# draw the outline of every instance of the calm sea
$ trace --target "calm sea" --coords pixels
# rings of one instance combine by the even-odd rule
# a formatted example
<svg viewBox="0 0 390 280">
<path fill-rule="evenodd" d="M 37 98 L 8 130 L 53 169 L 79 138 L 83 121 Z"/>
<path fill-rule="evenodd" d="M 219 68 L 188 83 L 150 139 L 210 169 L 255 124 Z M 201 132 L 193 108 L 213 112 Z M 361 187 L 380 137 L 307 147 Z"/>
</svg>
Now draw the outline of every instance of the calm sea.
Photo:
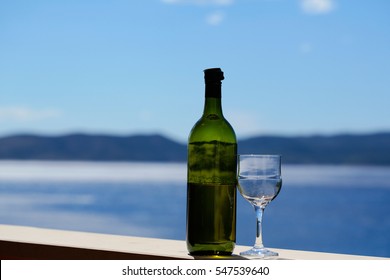
<svg viewBox="0 0 390 280">
<path fill-rule="evenodd" d="M 186 164 L 136 163 L 60 162 L 30 161 L 0 161 L 0 223 L 115 234 L 175 239 L 185 240 L 186 184 Z M 280 248 L 390 257 L 390 167 L 351 166 L 284 165 L 282 170 L 283 174 L 283 185 L 280 194 L 266 209 L 264 217 L 264 242 L 266 246 Z M 237 230 L 237 244 L 253 245 L 255 232 L 255 217 L 252 207 L 238 195 Z"/>
</svg>

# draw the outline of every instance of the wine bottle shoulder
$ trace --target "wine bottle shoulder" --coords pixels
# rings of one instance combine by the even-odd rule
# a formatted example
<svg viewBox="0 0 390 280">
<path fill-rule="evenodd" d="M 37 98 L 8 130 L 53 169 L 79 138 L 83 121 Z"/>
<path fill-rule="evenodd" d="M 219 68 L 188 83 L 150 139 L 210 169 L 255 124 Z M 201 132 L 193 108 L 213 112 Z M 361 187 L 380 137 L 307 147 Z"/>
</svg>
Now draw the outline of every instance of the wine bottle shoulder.
<svg viewBox="0 0 390 280">
<path fill-rule="evenodd" d="M 189 137 L 189 143 L 200 142 L 207 142 L 216 141 L 228 143 L 237 143 L 236 135 L 233 128 L 230 124 L 225 118 L 221 117 L 215 118 L 211 118 L 204 115 L 194 126 L 191 131 Z"/>
</svg>

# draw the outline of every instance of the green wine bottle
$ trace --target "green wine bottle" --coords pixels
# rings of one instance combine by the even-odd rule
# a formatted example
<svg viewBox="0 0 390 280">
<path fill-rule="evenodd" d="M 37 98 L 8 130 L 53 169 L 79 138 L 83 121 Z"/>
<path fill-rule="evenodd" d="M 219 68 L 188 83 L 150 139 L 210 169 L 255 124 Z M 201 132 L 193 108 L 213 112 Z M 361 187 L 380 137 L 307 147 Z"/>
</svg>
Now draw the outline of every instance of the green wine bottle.
<svg viewBox="0 0 390 280">
<path fill-rule="evenodd" d="M 204 69 L 205 79 L 205 104 L 203 114 L 199 121 L 195 124 L 190 133 L 188 145 L 187 180 L 187 247 L 190 255 L 230 255 L 233 251 L 236 240 L 236 186 L 237 142 L 235 132 L 223 115 L 221 101 L 221 82 L 224 78 L 223 73 L 220 68 Z"/>
</svg>

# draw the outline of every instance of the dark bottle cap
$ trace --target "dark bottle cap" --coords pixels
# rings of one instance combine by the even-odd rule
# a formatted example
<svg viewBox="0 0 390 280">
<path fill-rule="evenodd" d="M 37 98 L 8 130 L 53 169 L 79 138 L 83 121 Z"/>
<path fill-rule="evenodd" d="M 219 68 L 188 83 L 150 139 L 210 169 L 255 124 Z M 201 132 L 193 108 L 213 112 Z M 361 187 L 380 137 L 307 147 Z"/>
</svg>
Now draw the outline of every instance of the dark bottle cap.
<svg viewBox="0 0 390 280">
<path fill-rule="evenodd" d="M 222 70 L 219 68 L 209 68 L 211 69 L 206 69 L 204 70 L 204 74 L 205 82 L 219 82 L 223 80 L 224 80 L 224 76 Z"/>
</svg>

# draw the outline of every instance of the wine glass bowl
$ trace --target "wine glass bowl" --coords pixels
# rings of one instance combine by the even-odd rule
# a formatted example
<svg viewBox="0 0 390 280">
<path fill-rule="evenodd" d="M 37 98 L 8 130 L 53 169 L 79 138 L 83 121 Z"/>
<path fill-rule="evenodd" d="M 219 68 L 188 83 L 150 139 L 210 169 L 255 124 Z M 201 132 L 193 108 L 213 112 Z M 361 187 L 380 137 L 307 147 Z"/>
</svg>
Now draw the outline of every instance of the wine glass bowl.
<svg viewBox="0 0 390 280">
<path fill-rule="evenodd" d="M 241 194 L 246 200 L 254 206 L 266 207 L 270 201 L 271 201 L 277 196 L 280 191 L 281 187 L 281 179 L 267 178 L 263 179 L 255 178 L 257 179 L 245 178 L 241 177 L 239 180 L 239 185 L 238 187 Z M 261 184 L 261 186 L 258 185 Z"/>
<path fill-rule="evenodd" d="M 243 256 L 261 258 L 266 258 L 278 256 L 278 253 L 270 251 L 264 247 L 262 240 L 262 218 L 265 207 L 279 194 L 282 185 L 281 170 L 281 155 L 238 155 L 238 188 L 240 193 L 254 208 L 256 212 L 257 224 L 257 233 L 255 245 L 250 250 L 239 253 Z"/>
</svg>

